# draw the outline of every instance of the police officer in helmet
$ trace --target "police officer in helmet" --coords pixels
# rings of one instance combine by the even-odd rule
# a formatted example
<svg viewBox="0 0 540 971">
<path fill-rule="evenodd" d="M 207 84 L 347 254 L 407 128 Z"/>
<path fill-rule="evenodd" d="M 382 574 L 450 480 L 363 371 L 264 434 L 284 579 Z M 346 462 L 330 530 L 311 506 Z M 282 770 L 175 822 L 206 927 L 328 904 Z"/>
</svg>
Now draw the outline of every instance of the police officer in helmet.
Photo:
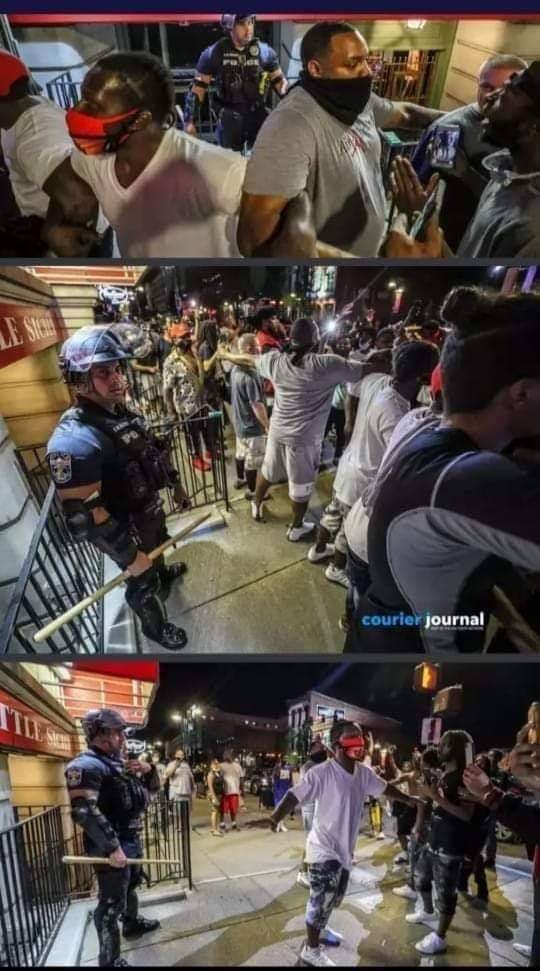
<svg viewBox="0 0 540 971">
<path fill-rule="evenodd" d="M 184 129 L 190 134 L 196 134 L 195 115 L 197 103 L 202 104 L 210 85 L 214 80 L 216 87 L 216 99 L 220 107 L 217 136 L 220 146 L 242 152 L 245 142 L 250 149 L 268 113 L 265 102 L 270 85 L 281 98 L 286 93 L 287 85 L 274 50 L 254 36 L 255 18 L 254 14 L 223 14 L 221 24 L 227 35 L 203 51 L 198 62 L 194 81 L 186 96 L 184 108 Z"/>
<path fill-rule="evenodd" d="M 142 879 L 141 866 L 127 864 L 125 860 L 143 857 L 140 836 L 142 815 L 150 802 L 150 794 L 160 788 L 159 776 L 154 766 L 135 759 L 122 758 L 127 724 L 117 711 L 109 709 L 98 709 L 87 712 L 82 721 L 88 749 L 74 758 L 67 766 L 65 774 L 71 805 L 72 819 L 83 829 L 85 852 L 90 856 L 108 857 L 110 863 L 95 865 L 99 890 L 98 901 L 94 916 L 99 942 L 99 967 L 127 966 L 127 962 L 120 957 L 120 920 L 124 938 L 135 938 L 160 927 L 159 921 L 142 918 L 138 913 L 138 900 L 136 890 Z"/>
<path fill-rule="evenodd" d="M 106 327 L 96 325 L 82 328 L 66 341 L 61 349 L 60 362 L 65 379 L 74 392 L 76 403 L 63 414 L 47 445 L 48 463 L 63 506 L 68 526 L 75 540 L 88 540 L 130 574 L 126 587 L 126 601 L 140 619 L 144 635 L 167 649 L 180 650 L 187 642 L 185 631 L 168 622 L 164 603 L 173 581 L 186 571 L 184 563 L 166 567 L 162 558 L 152 563 L 147 554 L 168 538 L 159 490 L 171 485 L 176 501 L 184 508 L 188 501 L 169 460 L 167 447 L 147 429 L 142 418 L 127 409 L 124 404 L 127 382 L 123 369 L 126 360 L 133 355 L 117 335 L 130 332 L 130 326 L 119 324 Z"/>
</svg>

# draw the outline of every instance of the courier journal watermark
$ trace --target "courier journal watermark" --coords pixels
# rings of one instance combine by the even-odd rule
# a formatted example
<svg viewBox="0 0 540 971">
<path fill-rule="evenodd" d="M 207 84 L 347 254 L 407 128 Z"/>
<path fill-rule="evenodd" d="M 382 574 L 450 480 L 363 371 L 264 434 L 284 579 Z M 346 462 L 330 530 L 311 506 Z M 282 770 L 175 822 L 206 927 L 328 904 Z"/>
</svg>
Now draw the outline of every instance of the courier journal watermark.
<svg viewBox="0 0 540 971">
<path fill-rule="evenodd" d="M 486 629 L 485 615 L 483 611 L 476 614 L 439 614 L 428 612 L 421 614 L 408 614 L 402 611 L 395 614 L 373 614 L 361 616 L 361 627 L 420 627 L 427 630 L 440 629 L 459 631 L 472 629 L 476 631 Z"/>
</svg>

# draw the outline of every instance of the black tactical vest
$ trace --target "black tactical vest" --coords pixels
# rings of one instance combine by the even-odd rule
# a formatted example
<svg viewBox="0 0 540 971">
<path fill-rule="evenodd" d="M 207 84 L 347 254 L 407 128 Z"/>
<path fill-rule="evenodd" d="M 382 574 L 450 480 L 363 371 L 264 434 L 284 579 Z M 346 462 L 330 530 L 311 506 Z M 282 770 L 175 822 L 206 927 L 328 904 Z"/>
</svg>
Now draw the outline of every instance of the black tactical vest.
<svg viewBox="0 0 540 971">
<path fill-rule="evenodd" d="M 260 44 L 255 37 L 245 50 L 237 50 L 230 38 L 226 37 L 217 43 L 222 67 L 215 80 L 217 101 L 223 106 L 240 108 L 243 106 L 256 107 L 264 105 L 263 75 L 264 73 L 261 62 L 261 51 Z"/>
<path fill-rule="evenodd" d="M 102 495 L 105 508 L 115 517 L 124 520 L 129 512 L 141 509 L 162 489 L 176 481 L 179 476 L 169 460 L 168 447 L 151 433 L 140 416 L 123 407 L 115 414 L 94 406 L 91 402 L 82 402 L 68 410 L 63 417 L 97 429 L 107 436 L 114 443 L 114 458 L 112 463 L 104 462 L 102 482 Z"/>
</svg>

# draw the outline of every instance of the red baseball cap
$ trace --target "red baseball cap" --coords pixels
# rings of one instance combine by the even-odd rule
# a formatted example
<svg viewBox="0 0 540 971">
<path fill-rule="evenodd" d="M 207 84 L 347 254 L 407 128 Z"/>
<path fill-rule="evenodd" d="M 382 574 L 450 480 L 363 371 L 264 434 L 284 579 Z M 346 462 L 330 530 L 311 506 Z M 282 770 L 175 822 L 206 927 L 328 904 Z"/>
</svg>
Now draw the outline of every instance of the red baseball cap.
<svg viewBox="0 0 540 971">
<path fill-rule="evenodd" d="M 0 51 L 0 97 L 7 98 L 10 96 L 12 88 L 15 82 L 21 79 L 30 77 L 29 71 L 23 61 L 9 52 L 4 51 Z"/>
</svg>

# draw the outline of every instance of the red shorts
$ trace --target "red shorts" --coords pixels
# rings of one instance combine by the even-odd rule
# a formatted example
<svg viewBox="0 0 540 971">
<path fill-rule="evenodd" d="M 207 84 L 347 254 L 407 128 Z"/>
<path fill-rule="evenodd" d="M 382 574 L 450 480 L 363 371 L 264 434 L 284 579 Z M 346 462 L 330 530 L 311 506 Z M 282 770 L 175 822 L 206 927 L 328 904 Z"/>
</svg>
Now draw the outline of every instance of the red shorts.
<svg viewBox="0 0 540 971">
<path fill-rule="evenodd" d="M 220 810 L 221 814 L 225 815 L 226 814 L 237 815 L 239 808 L 239 794 L 228 794 L 221 797 Z"/>
</svg>

